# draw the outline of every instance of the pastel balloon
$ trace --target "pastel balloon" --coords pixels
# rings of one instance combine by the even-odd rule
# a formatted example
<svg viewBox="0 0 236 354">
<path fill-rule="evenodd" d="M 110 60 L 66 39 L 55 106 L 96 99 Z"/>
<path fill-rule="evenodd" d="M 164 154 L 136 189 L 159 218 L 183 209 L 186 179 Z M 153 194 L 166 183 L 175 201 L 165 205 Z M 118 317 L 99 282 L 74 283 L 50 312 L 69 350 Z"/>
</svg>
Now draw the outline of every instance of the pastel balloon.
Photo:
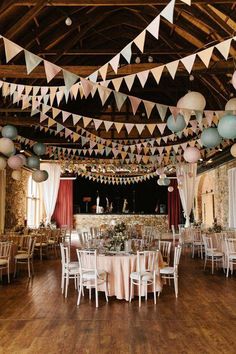
<svg viewBox="0 0 236 354">
<path fill-rule="evenodd" d="M 27 161 L 26 157 L 22 154 L 19 154 L 15 155 L 22 159 L 23 165 L 26 165 Z"/>
<path fill-rule="evenodd" d="M 7 164 L 6 160 L 2 157 L 0 155 L 0 170 L 4 170 L 6 168 Z"/>
<path fill-rule="evenodd" d="M 27 166 L 30 168 L 35 169 L 39 169 L 40 165 L 40 161 L 38 157 L 36 156 L 31 156 L 27 158 Z"/>
<path fill-rule="evenodd" d="M 22 177 L 21 170 L 13 170 L 11 175 L 14 180 L 19 181 L 21 180 L 21 175 Z"/>
<path fill-rule="evenodd" d="M 0 138 L 0 152 L 5 155 L 9 155 L 13 153 L 14 153 L 15 149 L 14 144 L 11 139 L 3 137 L 4 138 Z"/>
<path fill-rule="evenodd" d="M 206 101 L 204 97 L 201 93 L 193 91 L 191 91 L 184 96 L 181 101 L 182 108 L 194 110 L 204 110 L 206 105 Z"/>
<path fill-rule="evenodd" d="M 186 126 L 186 123 L 184 118 L 183 115 L 179 114 L 175 117 L 172 115 L 169 116 L 167 120 L 167 127 L 173 132 L 179 132 L 183 130 Z"/>
<path fill-rule="evenodd" d="M 159 186 L 163 186 L 163 179 L 161 178 L 160 177 L 157 181 L 157 183 Z"/>
<path fill-rule="evenodd" d="M 231 155 L 234 157 L 236 157 L 236 143 L 232 145 L 230 151 Z"/>
<path fill-rule="evenodd" d="M 226 103 L 225 108 L 226 111 L 232 111 L 236 110 L 236 97 L 232 98 Z"/>
<path fill-rule="evenodd" d="M 193 163 L 197 162 L 200 158 L 201 157 L 199 149 L 198 149 L 195 147 L 187 147 L 184 152 L 183 156 L 186 162 Z"/>
<path fill-rule="evenodd" d="M 169 186 L 168 188 L 168 192 L 173 192 L 174 190 L 173 186 Z"/>
<path fill-rule="evenodd" d="M 228 114 L 228 115 L 223 116 L 220 120 L 217 128 L 220 135 L 221 136 L 226 139 L 235 139 L 236 137 L 236 115 L 232 115 Z"/>
<path fill-rule="evenodd" d="M 234 73 L 232 77 L 232 81 L 231 81 L 234 88 L 236 89 L 236 71 L 234 71 Z"/>
<path fill-rule="evenodd" d="M 163 179 L 163 185 L 165 186 L 169 186 L 170 182 L 170 179 L 166 177 L 166 178 Z"/>
<path fill-rule="evenodd" d="M 201 141 L 204 146 L 210 148 L 214 147 L 220 144 L 222 140 L 222 139 L 218 132 L 217 128 L 214 128 L 210 127 L 208 128 L 203 130 L 202 134 L 201 135 Z"/>
<path fill-rule="evenodd" d="M 40 183 L 46 181 L 48 178 L 48 172 L 45 170 L 37 170 L 32 173 L 32 178 L 35 182 Z"/>
<path fill-rule="evenodd" d="M 44 155 L 46 152 L 46 145 L 42 143 L 35 143 L 33 146 L 33 150 L 36 155 L 41 156 L 39 155 Z"/>
<path fill-rule="evenodd" d="M 19 169 L 23 166 L 23 162 L 21 158 L 20 157 L 15 155 L 16 156 L 13 156 L 9 157 L 7 162 L 9 167 L 15 170 Z"/>
<path fill-rule="evenodd" d="M 15 127 L 11 125 L 7 125 L 3 127 L 1 132 L 3 137 L 8 138 L 12 140 L 16 138 L 18 134 L 16 127 Z"/>
</svg>

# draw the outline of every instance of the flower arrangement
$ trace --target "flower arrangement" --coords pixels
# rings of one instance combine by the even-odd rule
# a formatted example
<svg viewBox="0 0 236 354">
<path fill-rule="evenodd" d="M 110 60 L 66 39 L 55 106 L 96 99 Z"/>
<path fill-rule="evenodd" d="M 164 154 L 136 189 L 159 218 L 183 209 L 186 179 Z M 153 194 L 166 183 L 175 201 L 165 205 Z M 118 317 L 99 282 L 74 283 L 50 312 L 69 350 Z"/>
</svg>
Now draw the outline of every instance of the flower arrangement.
<svg viewBox="0 0 236 354">
<path fill-rule="evenodd" d="M 217 223 L 217 219 L 215 217 L 214 222 L 212 228 L 210 228 L 209 227 L 208 232 L 218 233 L 222 232 L 223 229 L 221 225 Z"/>
<path fill-rule="evenodd" d="M 127 230 L 126 226 L 124 222 L 122 222 L 120 223 L 115 225 L 113 229 L 110 230 L 109 235 L 110 236 L 108 245 L 107 246 L 110 251 L 123 251 L 125 248 L 125 241 L 127 241 L 129 237 L 128 236 Z"/>
</svg>

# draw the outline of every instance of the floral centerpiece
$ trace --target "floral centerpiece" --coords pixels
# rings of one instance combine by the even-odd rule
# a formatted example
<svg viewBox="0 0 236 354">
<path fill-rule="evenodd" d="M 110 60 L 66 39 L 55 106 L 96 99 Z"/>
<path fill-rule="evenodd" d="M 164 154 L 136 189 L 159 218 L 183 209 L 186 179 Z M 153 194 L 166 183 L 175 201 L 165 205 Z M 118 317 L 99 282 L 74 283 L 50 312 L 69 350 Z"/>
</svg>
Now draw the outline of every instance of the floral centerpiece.
<svg viewBox="0 0 236 354">
<path fill-rule="evenodd" d="M 109 230 L 109 243 L 107 244 L 107 248 L 111 251 L 123 251 L 125 248 L 125 240 L 126 242 L 129 238 L 128 235 L 127 228 L 124 222 L 123 222 L 116 224 L 113 229 Z"/>
<path fill-rule="evenodd" d="M 223 229 L 221 225 L 217 223 L 217 219 L 215 217 L 214 220 L 213 227 L 208 229 L 208 232 L 218 233 L 222 232 Z"/>
</svg>

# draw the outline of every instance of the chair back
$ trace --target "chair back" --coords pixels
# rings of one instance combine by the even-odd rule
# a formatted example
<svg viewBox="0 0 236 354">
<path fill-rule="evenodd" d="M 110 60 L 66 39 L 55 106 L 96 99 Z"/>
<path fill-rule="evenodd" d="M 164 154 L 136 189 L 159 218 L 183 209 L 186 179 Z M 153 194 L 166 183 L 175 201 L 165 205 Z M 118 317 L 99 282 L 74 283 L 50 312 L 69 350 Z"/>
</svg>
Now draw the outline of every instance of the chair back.
<svg viewBox="0 0 236 354">
<path fill-rule="evenodd" d="M 137 254 L 137 271 L 138 273 L 148 271 L 152 271 L 152 272 L 159 269 L 159 252 L 158 250 L 156 251 L 138 251 Z"/>
<path fill-rule="evenodd" d="M 70 253 L 69 246 L 64 244 L 65 243 L 60 243 L 61 259 L 62 266 L 67 267 L 69 266 L 70 258 Z"/>
<path fill-rule="evenodd" d="M 213 249 L 213 244 L 212 237 L 211 237 L 204 235 L 202 236 L 203 240 L 206 254 L 208 251 L 212 251 Z"/>
<path fill-rule="evenodd" d="M 95 250 L 82 250 L 76 249 L 77 256 L 79 264 L 80 273 L 87 272 L 94 272 L 94 276 L 95 274 L 97 277 L 98 272 L 97 271 L 97 251 Z"/>
<path fill-rule="evenodd" d="M 236 254 L 236 238 L 227 238 L 225 239 L 226 247 L 226 252 L 227 256 L 234 254 Z"/>
<path fill-rule="evenodd" d="M 197 229 L 192 229 L 193 242 L 200 242 L 204 241 L 202 240 L 202 236 L 201 229 L 199 228 L 195 228 Z"/>
<path fill-rule="evenodd" d="M 0 242 L 0 258 L 6 258 L 4 259 L 10 258 L 12 243 L 13 242 Z"/>
<path fill-rule="evenodd" d="M 176 248 L 175 246 L 174 257 L 174 266 L 175 272 L 178 272 L 178 268 L 180 260 L 181 252 L 181 248 L 182 247 L 178 246 Z"/>
<path fill-rule="evenodd" d="M 28 250 L 27 248 L 28 257 L 31 257 L 29 258 L 33 257 L 34 251 L 36 240 L 36 238 L 30 237 L 28 237 Z"/>
<path fill-rule="evenodd" d="M 163 260 L 167 261 L 168 265 L 170 261 L 171 244 L 171 242 L 169 241 L 159 241 L 159 249 L 162 255 L 163 259 Z"/>
</svg>

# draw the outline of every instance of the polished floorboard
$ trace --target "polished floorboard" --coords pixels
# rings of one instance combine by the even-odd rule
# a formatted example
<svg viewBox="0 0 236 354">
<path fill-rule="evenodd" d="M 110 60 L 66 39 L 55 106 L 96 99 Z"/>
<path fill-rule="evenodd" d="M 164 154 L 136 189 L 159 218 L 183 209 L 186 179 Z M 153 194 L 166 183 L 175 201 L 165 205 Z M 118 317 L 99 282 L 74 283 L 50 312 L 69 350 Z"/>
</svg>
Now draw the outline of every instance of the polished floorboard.
<svg viewBox="0 0 236 354">
<path fill-rule="evenodd" d="M 218 271 L 212 276 L 209 269 L 204 273 L 203 268 L 203 262 L 199 259 L 193 259 L 186 253 L 181 259 L 180 265 L 179 298 L 175 299 L 173 286 L 166 285 L 155 307 L 151 293 L 147 302 L 142 299 L 142 307 L 138 308 L 138 298 L 129 303 L 111 298 L 107 304 L 103 293 L 99 295 L 99 308 L 96 310 L 94 296 L 90 302 L 87 294 L 82 300 L 80 307 L 76 306 L 77 294 L 71 281 L 67 300 L 61 295 L 60 286 L 60 260 L 51 259 L 41 261 L 35 260 L 35 277 L 29 281 L 24 270 L 8 285 L 5 279 L 0 284 L 0 353 L 9 354 L 18 353 L 78 353 L 82 354 L 89 353 L 98 354 L 102 353 L 121 354 L 178 353 L 236 353 L 236 274 L 227 280 L 222 271 Z"/>
</svg>

